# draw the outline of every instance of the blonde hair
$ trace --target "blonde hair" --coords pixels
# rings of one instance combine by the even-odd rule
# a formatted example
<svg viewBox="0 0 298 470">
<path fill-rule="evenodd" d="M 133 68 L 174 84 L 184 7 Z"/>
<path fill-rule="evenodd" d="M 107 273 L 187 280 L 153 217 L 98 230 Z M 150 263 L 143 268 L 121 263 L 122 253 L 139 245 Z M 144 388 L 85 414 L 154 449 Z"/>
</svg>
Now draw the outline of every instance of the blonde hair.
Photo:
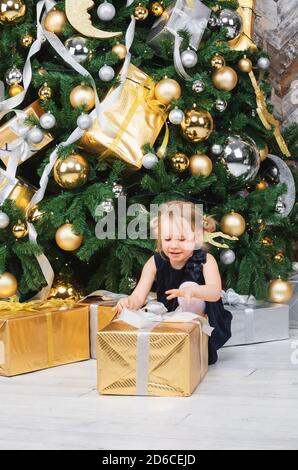
<svg viewBox="0 0 298 470">
<path fill-rule="evenodd" d="M 164 215 L 168 215 L 172 220 L 176 214 L 185 219 L 188 215 L 188 220 L 190 223 L 191 229 L 194 233 L 196 239 L 201 233 L 200 247 L 205 251 L 207 251 L 203 235 L 204 231 L 215 231 L 216 223 L 214 219 L 210 216 L 204 216 L 198 205 L 190 201 L 172 200 L 161 205 L 158 211 L 158 215 L 153 218 L 150 225 L 152 230 L 154 231 L 157 236 L 157 240 L 156 249 L 161 255 L 165 257 L 165 255 L 162 250 L 161 229 L 161 217 Z"/>
</svg>

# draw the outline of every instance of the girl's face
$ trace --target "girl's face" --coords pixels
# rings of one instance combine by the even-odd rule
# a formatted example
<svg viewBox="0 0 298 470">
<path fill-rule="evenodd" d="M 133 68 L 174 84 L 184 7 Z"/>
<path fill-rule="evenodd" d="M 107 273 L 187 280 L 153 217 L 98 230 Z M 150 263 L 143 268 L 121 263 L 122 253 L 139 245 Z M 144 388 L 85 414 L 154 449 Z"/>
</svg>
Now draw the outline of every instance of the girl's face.
<svg viewBox="0 0 298 470">
<path fill-rule="evenodd" d="M 160 228 L 161 234 L 160 232 L 162 249 L 171 262 L 181 264 L 191 256 L 196 246 L 196 239 L 195 234 L 188 221 L 181 217 L 179 218 L 175 217 L 171 218 L 165 216 L 161 218 Z"/>
</svg>

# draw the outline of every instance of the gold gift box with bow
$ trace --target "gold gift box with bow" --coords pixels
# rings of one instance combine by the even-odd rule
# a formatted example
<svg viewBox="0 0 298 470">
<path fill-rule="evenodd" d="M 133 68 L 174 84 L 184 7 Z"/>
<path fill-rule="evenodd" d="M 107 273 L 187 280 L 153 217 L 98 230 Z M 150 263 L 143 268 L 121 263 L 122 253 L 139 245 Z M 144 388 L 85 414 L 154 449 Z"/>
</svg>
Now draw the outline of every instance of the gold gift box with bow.
<svg viewBox="0 0 298 470">
<path fill-rule="evenodd" d="M 29 184 L 17 178 L 11 179 L 9 178 L 4 170 L 0 168 L 0 205 L 7 199 L 15 202 L 16 206 L 26 213 L 27 208 L 36 190 Z"/>
<path fill-rule="evenodd" d="M 149 360 L 147 382 L 147 395 L 156 396 L 190 396 L 197 386 L 203 379 L 208 370 L 208 336 L 202 333 L 201 323 L 208 322 L 202 317 L 199 325 L 192 323 L 159 323 L 150 332 Z M 137 371 L 143 368 L 139 355 L 143 351 L 138 351 L 138 334 L 145 334 L 121 320 L 116 320 L 97 334 L 98 393 L 102 394 L 123 395 L 137 395 Z"/>
<path fill-rule="evenodd" d="M 166 120 L 167 115 L 165 106 L 156 100 L 154 93 L 155 84 L 153 79 L 135 66 L 130 64 L 126 80 L 122 91 L 119 98 L 116 103 L 103 113 L 109 125 L 103 131 L 96 120 L 90 129 L 83 136 L 80 141 L 82 148 L 88 152 L 96 155 L 101 159 L 106 159 L 111 162 L 115 157 L 123 160 L 130 168 L 137 169 L 141 168 L 143 157 L 142 147 L 146 144 L 153 146 Z M 107 99 L 114 90 L 113 88 L 107 95 Z"/>
<path fill-rule="evenodd" d="M 4 151 L 7 149 L 7 153 L 0 157 L 6 167 L 11 153 L 9 149 L 10 144 L 20 137 L 12 130 L 11 126 L 17 122 L 17 116 L 15 116 L 0 127 L 0 149 Z M 40 118 L 46 111 L 40 106 L 38 99 L 36 101 L 23 110 L 22 110 L 28 117 L 32 116 L 36 118 Z M 40 150 L 46 146 L 53 141 L 53 137 L 49 133 L 45 133 L 42 141 L 38 144 L 32 144 L 32 155 Z M 22 161 L 19 162 L 22 163 Z"/>
<path fill-rule="evenodd" d="M 89 327 L 88 306 L 78 305 L 55 307 L 49 302 L 38 307 L 32 307 L 30 302 L 28 303 L 4 306 L 11 302 L 0 302 L 0 376 L 12 376 L 35 371 L 59 365 L 90 359 L 89 342 Z"/>
</svg>

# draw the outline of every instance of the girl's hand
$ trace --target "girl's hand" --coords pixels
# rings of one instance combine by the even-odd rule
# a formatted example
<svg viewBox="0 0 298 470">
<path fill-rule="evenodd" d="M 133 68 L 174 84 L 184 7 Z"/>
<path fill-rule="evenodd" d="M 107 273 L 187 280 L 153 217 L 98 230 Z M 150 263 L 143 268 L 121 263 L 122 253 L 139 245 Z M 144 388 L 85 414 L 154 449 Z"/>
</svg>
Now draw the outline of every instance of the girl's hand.
<svg viewBox="0 0 298 470">
<path fill-rule="evenodd" d="M 195 292 L 196 294 L 196 288 L 191 286 L 187 287 L 184 287 L 180 289 L 172 289 L 165 291 L 166 294 L 170 294 L 167 296 L 167 300 L 171 300 L 171 299 L 179 297 L 183 297 L 185 298 L 187 303 L 190 303 L 193 297 L 196 297 Z"/>
<path fill-rule="evenodd" d="M 114 310 L 118 312 L 119 313 L 121 312 L 123 308 L 127 308 L 131 309 L 136 310 L 139 308 L 140 308 L 139 301 L 132 295 L 128 296 L 121 299 L 120 299 L 117 304 L 112 310 Z"/>
</svg>

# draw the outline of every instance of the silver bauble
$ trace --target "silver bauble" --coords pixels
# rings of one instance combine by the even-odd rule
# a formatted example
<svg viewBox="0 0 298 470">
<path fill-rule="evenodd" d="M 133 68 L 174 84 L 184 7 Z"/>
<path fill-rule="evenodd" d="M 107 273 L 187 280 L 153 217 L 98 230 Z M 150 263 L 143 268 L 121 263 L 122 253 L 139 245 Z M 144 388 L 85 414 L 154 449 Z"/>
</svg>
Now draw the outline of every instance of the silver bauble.
<svg viewBox="0 0 298 470">
<path fill-rule="evenodd" d="M 38 144 L 43 141 L 44 135 L 43 131 L 39 128 L 37 127 L 33 127 L 33 128 L 29 130 L 26 136 L 27 140 L 31 143 L 36 144 Z"/>
<path fill-rule="evenodd" d="M 208 21 L 208 27 L 213 30 L 214 29 L 215 29 L 219 26 L 219 22 L 217 17 L 213 14 L 214 15 L 211 15 Z"/>
<path fill-rule="evenodd" d="M 198 79 L 199 80 L 195 80 L 192 85 L 192 90 L 196 92 L 196 93 L 200 93 L 204 91 L 205 87 L 205 85 L 203 81 Z"/>
<path fill-rule="evenodd" d="M 182 63 L 185 68 L 190 68 L 194 67 L 197 63 L 198 62 L 198 58 L 196 52 L 190 49 L 187 49 L 181 53 L 181 59 Z"/>
<path fill-rule="evenodd" d="M 97 9 L 97 14 L 98 18 L 102 21 L 110 21 L 115 17 L 116 11 L 114 5 L 106 1 L 104 1 Z"/>
<path fill-rule="evenodd" d="M 96 215 L 99 215 L 99 212 L 104 212 L 108 213 L 113 211 L 114 209 L 113 199 L 109 198 L 107 199 L 97 206 L 96 211 Z"/>
<path fill-rule="evenodd" d="M 51 112 L 47 112 L 41 116 L 39 122 L 40 125 L 43 129 L 48 130 L 53 128 L 56 124 L 56 119 L 54 115 Z"/>
<path fill-rule="evenodd" d="M 221 251 L 220 256 L 220 260 L 222 264 L 227 265 L 231 264 L 235 261 L 236 257 L 235 253 L 233 250 L 229 249 L 225 249 Z"/>
<path fill-rule="evenodd" d="M 293 271 L 298 272 L 298 261 L 296 261 L 292 263 L 292 267 Z"/>
<path fill-rule="evenodd" d="M 223 99 L 219 98 L 217 99 L 216 100 L 214 104 L 215 109 L 220 112 L 226 111 L 225 110 L 227 107 L 227 101 Z"/>
<path fill-rule="evenodd" d="M 224 9 L 220 12 L 218 22 L 221 27 L 225 27 L 227 31 L 226 35 L 227 39 L 231 40 L 237 37 L 241 32 L 243 23 L 242 18 L 236 11 L 231 10 L 227 9 Z"/>
<path fill-rule="evenodd" d="M 184 119 L 184 112 L 180 109 L 176 107 L 176 108 L 171 110 L 169 114 L 169 120 L 172 124 L 176 125 L 180 125 L 181 123 Z"/>
<path fill-rule="evenodd" d="M 265 71 L 269 69 L 270 65 L 270 60 L 266 57 L 260 57 L 257 62 L 257 64 L 258 68 Z"/>
<path fill-rule="evenodd" d="M 230 136 L 226 139 L 223 149 L 223 153 L 221 159 L 226 166 L 229 173 L 235 177 L 244 177 L 246 181 L 253 179 L 257 175 L 260 165 L 259 153 L 255 143 L 249 136 L 242 137 L 238 135 Z"/>
<path fill-rule="evenodd" d="M 115 72 L 113 68 L 112 67 L 108 65 L 105 65 L 101 67 L 98 73 L 101 80 L 105 82 L 111 81 L 114 77 L 115 76 Z"/>
<path fill-rule="evenodd" d="M 220 144 L 213 144 L 211 148 L 211 150 L 212 154 L 217 156 L 222 154 L 223 150 L 223 146 Z"/>
<path fill-rule="evenodd" d="M 0 229 L 4 229 L 8 226 L 10 221 L 9 216 L 5 213 L 1 211 L 0 212 Z"/>
<path fill-rule="evenodd" d="M 8 85 L 10 85 L 17 84 L 21 82 L 23 78 L 22 73 L 18 68 L 14 66 L 7 70 L 6 74 L 5 75 L 5 80 Z"/>
<path fill-rule="evenodd" d="M 65 46 L 71 55 L 73 59 L 75 59 L 77 63 L 82 63 L 87 60 L 88 57 L 90 53 L 89 49 L 86 44 L 87 43 L 87 39 L 81 36 L 74 36 L 72 37 L 71 37 L 65 41 Z"/>
<path fill-rule="evenodd" d="M 148 153 L 144 156 L 143 163 L 144 168 L 149 169 L 149 170 L 153 168 L 154 168 L 158 161 L 158 157 L 154 154 L 152 153 Z"/>
<path fill-rule="evenodd" d="M 85 130 L 89 129 L 92 125 L 93 122 L 91 117 L 87 114 L 83 113 L 77 118 L 77 125 L 80 129 Z"/>
</svg>

